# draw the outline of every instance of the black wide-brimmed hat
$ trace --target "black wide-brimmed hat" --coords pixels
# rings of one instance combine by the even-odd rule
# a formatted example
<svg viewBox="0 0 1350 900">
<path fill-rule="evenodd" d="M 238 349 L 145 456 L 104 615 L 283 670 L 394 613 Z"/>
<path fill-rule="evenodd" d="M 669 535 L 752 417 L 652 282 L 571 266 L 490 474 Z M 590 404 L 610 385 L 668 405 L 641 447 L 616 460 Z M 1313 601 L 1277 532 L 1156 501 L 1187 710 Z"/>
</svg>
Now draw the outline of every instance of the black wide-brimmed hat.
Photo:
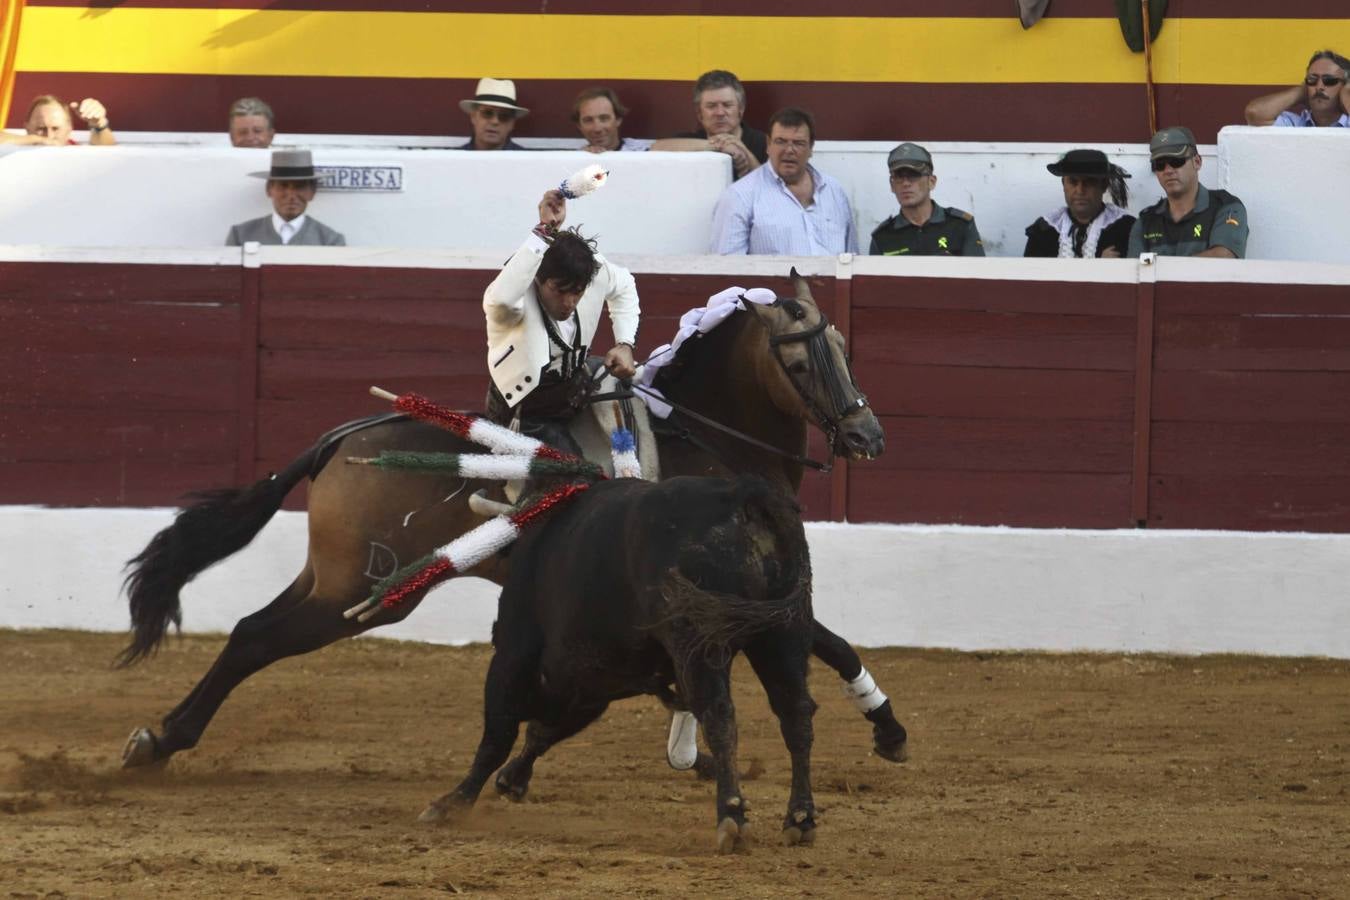
<svg viewBox="0 0 1350 900">
<path fill-rule="evenodd" d="M 267 171 L 248 173 L 252 177 L 283 181 L 316 181 L 318 177 L 314 168 L 311 151 L 306 149 L 300 150 L 293 149 L 289 150 L 274 150 L 271 155 L 271 169 Z"/>
<path fill-rule="evenodd" d="M 1120 167 L 1111 163 L 1104 152 L 1094 149 L 1073 149 L 1064 154 L 1058 161 L 1047 165 L 1047 170 L 1052 174 L 1058 176 L 1072 175 L 1105 178 L 1113 177 L 1130 178 L 1130 174 Z"/>
</svg>

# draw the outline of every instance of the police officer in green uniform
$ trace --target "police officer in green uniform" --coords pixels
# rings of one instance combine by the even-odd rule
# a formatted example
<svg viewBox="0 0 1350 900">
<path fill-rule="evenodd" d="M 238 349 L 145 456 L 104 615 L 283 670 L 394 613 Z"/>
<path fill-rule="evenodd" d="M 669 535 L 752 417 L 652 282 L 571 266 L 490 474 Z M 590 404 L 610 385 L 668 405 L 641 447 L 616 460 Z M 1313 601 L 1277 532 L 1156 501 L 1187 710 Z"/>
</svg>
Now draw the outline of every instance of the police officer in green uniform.
<svg viewBox="0 0 1350 900">
<path fill-rule="evenodd" d="M 952 207 L 942 207 L 932 202 L 931 193 L 937 182 L 930 153 L 919 145 L 906 142 L 893 149 L 888 156 L 891 189 L 900 204 L 900 212 L 880 224 L 872 233 L 869 254 L 890 256 L 939 255 L 964 256 L 985 256 L 983 245 L 972 214 Z"/>
<path fill-rule="evenodd" d="M 1147 251 L 1160 255 L 1235 258 L 1244 258 L 1249 233 L 1247 213 L 1241 200 L 1225 191 L 1208 189 L 1200 184 L 1198 176 L 1202 163 L 1192 131 L 1175 125 L 1157 132 L 1150 141 L 1151 166 L 1166 196 L 1157 203 L 1142 210 L 1130 233 L 1127 256 L 1134 258 Z"/>
</svg>

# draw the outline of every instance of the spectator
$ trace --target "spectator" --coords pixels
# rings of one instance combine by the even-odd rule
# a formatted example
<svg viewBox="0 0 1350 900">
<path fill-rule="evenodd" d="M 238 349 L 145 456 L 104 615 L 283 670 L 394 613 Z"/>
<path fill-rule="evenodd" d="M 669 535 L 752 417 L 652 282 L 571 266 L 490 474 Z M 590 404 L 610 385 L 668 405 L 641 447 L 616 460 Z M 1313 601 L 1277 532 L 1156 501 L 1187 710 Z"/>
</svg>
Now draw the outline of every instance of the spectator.
<svg viewBox="0 0 1350 900">
<path fill-rule="evenodd" d="M 1156 204 L 1142 210 L 1130 233 L 1127 255 L 1133 259 L 1145 251 L 1167 256 L 1244 258 L 1248 235 L 1247 213 L 1241 201 L 1226 191 L 1205 189 L 1198 177 L 1202 164 L 1192 132 L 1183 126 L 1164 128 L 1153 136 L 1150 143 L 1151 166 L 1166 196 Z"/>
<path fill-rule="evenodd" d="M 53 95 L 40 95 L 33 100 L 25 120 L 26 134 L 21 136 L 0 134 L 0 143 L 31 145 L 64 146 L 78 144 L 71 137 L 73 126 L 71 109 L 83 120 L 89 132 L 89 145 L 94 146 L 108 146 L 116 144 L 116 140 L 110 128 L 106 110 L 102 103 L 92 98 L 87 98 L 77 104 L 67 104 Z"/>
<path fill-rule="evenodd" d="M 1120 167 L 1110 163 L 1105 153 L 1092 149 L 1074 149 L 1063 155 L 1058 161 L 1047 166 L 1049 173 L 1060 176 L 1066 205 L 1039 219 L 1026 229 L 1025 257 L 1095 258 L 1122 258 L 1128 249 L 1129 234 L 1135 218 L 1127 213 L 1128 193 L 1123 179 L 1132 177 Z M 1108 190 L 1113 201 L 1110 205 L 1103 201 Z"/>
<path fill-rule="evenodd" d="M 460 101 L 459 106 L 468 116 L 472 131 L 472 139 L 456 149 L 467 150 L 525 150 L 510 138 L 516 120 L 528 115 L 528 109 L 517 105 L 514 81 L 489 78 L 479 79 L 474 98 Z"/>
<path fill-rule="evenodd" d="M 1248 125 L 1263 126 L 1268 125 L 1310 127 L 1350 127 L 1350 61 L 1331 50 L 1323 50 L 1314 54 L 1309 62 L 1303 83 L 1252 100 L 1246 107 L 1245 116 Z M 1294 111 L 1301 103 L 1304 108 Z"/>
<path fill-rule="evenodd" d="M 265 190 L 273 205 L 273 214 L 235 225 L 229 230 L 226 246 L 239 246 L 250 241 L 270 245 L 346 246 L 344 236 L 306 214 L 307 205 L 315 198 L 317 179 L 310 150 L 273 150 L 270 171 L 250 173 L 251 177 L 267 178 Z"/>
<path fill-rule="evenodd" d="M 771 118 L 768 142 L 768 163 L 724 190 L 715 207 L 710 253 L 725 254 L 828 255 L 858 251 L 852 210 L 841 184 L 809 164 L 814 143 L 814 120 L 807 111 L 789 107 L 778 112 Z"/>
<path fill-rule="evenodd" d="M 229 112 L 229 132 L 232 147 L 269 148 L 275 136 L 275 122 L 273 110 L 267 103 L 257 97 L 247 97 L 236 100 L 231 106 Z"/>
<path fill-rule="evenodd" d="M 742 124 L 747 102 L 744 87 L 732 72 L 721 70 L 712 70 L 700 76 L 694 87 L 695 114 L 701 127 L 696 131 L 683 133 L 673 138 L 656 141 L 650 149 L 681 151 L 711 150 L 728 154 L 732 158 L 734 178 L 740 179 L 768 160 L 766 134 Z"/>
<path fill-rule="evenodd" d="M 907 142 L 896 146 L 888 156 L 891 189 L 900 204 L 900 213 L 882 222 L 872 233 L 869 254 L 890 256 L 905 255 L 985 256 L 983 244 L 972 214 L 952 207 L 942 207 L 931 201 L 931 193 L 937 182 L 931 156 L 926 148 Z"/>
<path fill-rule="evenodd" d="M 613 90 L 607 87 L 593 87 L 582 91 L 574 102 L 571 118 L 587 142 L 582 149 L 594 153 L 619 150 L 624 151 L 644 151 L 650 149 L 653 141 L 621 137 L 619 132 L 628 110 L 621 102 Z"/>
</svg>

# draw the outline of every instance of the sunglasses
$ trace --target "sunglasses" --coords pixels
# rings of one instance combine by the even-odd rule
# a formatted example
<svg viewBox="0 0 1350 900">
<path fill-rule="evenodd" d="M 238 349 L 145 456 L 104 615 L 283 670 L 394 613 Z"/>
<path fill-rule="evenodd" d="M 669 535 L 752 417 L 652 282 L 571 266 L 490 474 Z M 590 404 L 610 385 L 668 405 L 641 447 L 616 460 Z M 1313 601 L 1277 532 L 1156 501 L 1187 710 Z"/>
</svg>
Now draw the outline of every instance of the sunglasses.
<svg viewBox="0 0 1350 900">
<path fill-rule="evenodd" d="M 512 121 L 515 117 L 515 111 L 496 107 L 484 106 L 477 106 L 475 109 L 482 117 L 489 120 L 508 121 Z"/>
<path fill-rule="evenodd" d="M 1165 157 L 1151 160 L 1151 168 L 1154 173 L 1162 172 L 1165 168 L 1180 169 L 1184 167 L 1191 157 Z"/>
<path fill-rule="evenodd" d="M 1346 78 L 1325 74 L 1319 75 L 1308 75 L 1305 79 L 1305 85 L 1310 86 L 1314 86 L 1318 84 L 1319 78 L 1322 86 L 1331 87 L 1337 86 L 1345 83 Z"/>
</svg>

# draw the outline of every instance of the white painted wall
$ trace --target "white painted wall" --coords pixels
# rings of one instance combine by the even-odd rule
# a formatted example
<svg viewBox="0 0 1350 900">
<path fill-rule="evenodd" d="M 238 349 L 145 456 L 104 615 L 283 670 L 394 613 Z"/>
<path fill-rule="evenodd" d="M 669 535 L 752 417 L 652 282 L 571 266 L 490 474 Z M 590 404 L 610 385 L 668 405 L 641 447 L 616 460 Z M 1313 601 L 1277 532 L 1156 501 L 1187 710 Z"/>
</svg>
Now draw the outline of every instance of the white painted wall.
<svg viewBox="0 0 1350 900">
<path fill-rule="evenodd" d="M 210 246 L 221 242 L 230 224 L 268 212 L 261 184 L 245 174 L 267 167 L 268 151 L 227 148 L 223 135 L 124 135 L 122 148 L 0 148 L 0 244 L 42 243 L 71 246 Z M 577 168 L 598 158 L 583 153 L 479 154 L 427 148 L 453 146 L 460 138 L 292 135 L 284 141 L 314 147 L 317 164 L 402 164 L 409 176 L 404 194 L 321 194 L 313 208 L 315 216 L 346 233 L 350 244 L 508 252 L 518 244 L 522 223 L 532 223 L 537 195 Z M 1217 146 L 1203 146 L 1205 184 L 1230 189 L 1245 201 L 1252 220 L 1251 258 L 1350 262 L 1350 164 L 1350 129 L 1224 128 Z M 656 255 L 701 253 L 706 249 L 712 208 L 730 176 L 728 159 L 718 154 L 611 153 L 599 158 L 613 171 L 612 187 L 573 206 L 573 217 L 598 234 L 607 252 Z M 992 256 L 1021 256 L 1026 225 L 1063 202 L 1059 183 L 1044 169 L 1072 144 L 930 143 L 938 174 L 937 201 L 973 212 Z M 853 203 L 858 230 L 863 237 L 897 209 L 887 181 L 885 158 L 894 142 L 818 142 L 814 164 L 843 183 Z M 1161 197 L 1143 145 L 1097 145 L 1132 174 L 1130 208 L 1135 211 Z M 573 139 L 526 139 L 524 144 L 541 147 L 573 146 Z"/>
<path fill-rule="evenodd" d="M 1350 606 L 1344 599 L 1350 576 L 1350 535 L 1267 534 L 1232 532 L 1080 531 L 813 523 L 807 526 L 813 556 L 816 618 L 862 646 L 902 645 L 962 649 L 1025 649 L 1195 653 L 1228 652 L 1350 658 Z M 172 520 L 171 510 L 95 510 L 0 507 L 0 538 L 8 576 L 0 587 L 0 627 L 120 631 L 128 627 L 125 600 L 118 595 L 122 565 Z M 246 550 L 199 577 L 185 590 L 184 624 L 192 632 L 229 631 L 238 619 L 261 608 L 297 575 L 306 553 L 306 516 L 282 512 Z M 495 610 L 495 585 L 463 578 L 438 589 L 407 621 L 374 633 L 387 637 L 453 644 L 487 640 Z"/>
<path fill-rule="evenodd" d="M 223 245 L 230 225 L 271 213 L 263 182 L 247 173 L 269 169 L 268 150 L 191 147 L 0 147 L 0 243 L 87 247 L 207 247 Z M 320 192 L 308 212 L 345 235 L 349 245 L 470 249 L 509 255 L 538 218 L 537 205 L 542 193 L 597 158 L 580 150 L 537 153 L 474 153 L 448 150 L 334 149 L 315 151 L 316 165 L 401 165 L 407 188 L 397 193 Z M 709 213 L 730 178 L 730 158 L 712 153 L 661 154 L 615 153 L 603 159 L 619 189 L 612 186 L 570 205 L 568 225 L 581 224 L 587 234 L 599 235 L 606 252 L 697 254 L 706 251 Z"/>
</svg>

